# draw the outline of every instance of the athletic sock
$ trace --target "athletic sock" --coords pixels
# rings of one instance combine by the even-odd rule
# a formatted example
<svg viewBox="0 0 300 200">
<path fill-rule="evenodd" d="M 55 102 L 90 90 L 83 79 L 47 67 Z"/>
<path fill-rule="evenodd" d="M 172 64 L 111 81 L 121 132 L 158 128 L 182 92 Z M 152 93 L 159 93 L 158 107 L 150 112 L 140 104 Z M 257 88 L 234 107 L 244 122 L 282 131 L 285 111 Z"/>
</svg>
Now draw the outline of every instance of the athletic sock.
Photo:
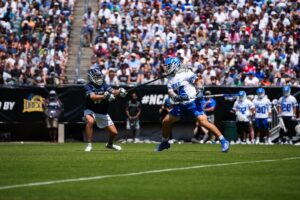
<svg viewBox="0 0 300 200">
<path fill-rule="evenodd" d="M 220 142 L 221 141 L 225 140 L 224 136 L 222 135 L 220 135 L 219 138 Z"/>
<path fill-rule="evenodd" d="M 87 143 L 88 148 L 89 147 L 92 147 L 92 143 Z"/>
<path fill-rule="evenodd" d="M 164 138 L 163 136 L 162 141 L 162 142 L 166 142 L 170 139 L 168 138 Z"/>
</svg>

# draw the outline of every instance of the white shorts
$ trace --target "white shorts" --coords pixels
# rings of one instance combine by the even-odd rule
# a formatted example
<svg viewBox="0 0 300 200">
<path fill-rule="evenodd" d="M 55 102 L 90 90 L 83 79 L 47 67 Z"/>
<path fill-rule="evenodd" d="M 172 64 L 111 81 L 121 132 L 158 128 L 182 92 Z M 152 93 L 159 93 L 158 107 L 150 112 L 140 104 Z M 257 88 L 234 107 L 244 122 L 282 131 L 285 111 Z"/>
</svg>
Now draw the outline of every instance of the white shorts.
<svg viewBox="0 0 300 200">
<path fill-rule="evenodd" d="M 86 117 L 87 115 L 91 115 L 94 119 L 96 122 L 97 127 L 102 128 L 104 128 L 110 126 L 114 124 L 109 115 L 107 114 L 101 114 L 95 113 L 91 110 L 90 109 L 86 109 L 85 111 L 84 109 L 84 121 L 86 121 Z"/>
</svg>

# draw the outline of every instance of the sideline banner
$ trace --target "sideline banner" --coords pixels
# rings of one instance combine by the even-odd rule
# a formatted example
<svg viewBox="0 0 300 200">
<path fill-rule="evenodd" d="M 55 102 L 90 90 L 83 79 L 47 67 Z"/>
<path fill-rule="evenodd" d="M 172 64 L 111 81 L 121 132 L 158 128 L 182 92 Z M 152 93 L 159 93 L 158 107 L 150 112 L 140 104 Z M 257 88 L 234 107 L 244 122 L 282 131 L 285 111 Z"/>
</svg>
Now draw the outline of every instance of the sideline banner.
<svg viewBox="0 0 300 200">
<path fill-rule="evenodd" d="M 50 90 L 54 89 L 57 93 L 60 100 L 63 102 L 65 110 L 60 120 L 66 122 L 75 122 L 80 121 L 82 116 L 82 112 L 84 108 L 84 92 L 83 87 L 73 86 L 59 87 L 55 88 L 45 87 L 9 86 L 7 87 L 3 86 L 5 87 L 0 87 L 0 121 L 5 122 L 39 122 L 44 120 L 45 118 L 43 111 L 42 105 L 45 99 L 48 95 Z"/>
<path fill-rule="evenodd" d="M 85 103 L 85 93 L 83 85 L 75 85 L 77 86 L 49 87 L 39 87 L 17 86 L 0 86 L 0 122 L 41 122 L 45 119 L 42 107 L 43 100 L 48 96 L 50 90 L 54 89 L 57 93 L 64 106 L 64 111 L 61 117 L 60 121 L 65 122 L 81 122 Z M 148 86 L 140 87 L 128 94 L 126 98 L 122 98 L 118 97 L 115 101 L 111 102 L 109 110 L 112 119 L 117 122 L 123 122 L 126 120 L 125 109 L 126 102 L 128 101 L 132 92 L 136 92 L 142 105 L 141 122 L 159 122 L 159 109 L 168 96 L 166 86 L 154 85 Z M 226 101 L 223 97 L 215 98 L 217 104 L 215 112 L 216 122 L 219 123 L 222 121 L 234 120 L 235 116 L 230 111 L 233 105 L 234 101 Z M 222 87 L 205 87 L 205 90 L 210 90 L 214 94 L 233 94 L 238 93 L 239 90 L 245 90 L 248 95 L 254 95 L 257 88 L 251 87 Z M 270 100 L 277 99 L 282 95 L 282 87 L 266 87 L 265 90 Z M 300 88 L 294 87 L 292 89 L 292 94 L 298 94 L 296 97 L 299 103 L 300 99 Z"/>
</svg>

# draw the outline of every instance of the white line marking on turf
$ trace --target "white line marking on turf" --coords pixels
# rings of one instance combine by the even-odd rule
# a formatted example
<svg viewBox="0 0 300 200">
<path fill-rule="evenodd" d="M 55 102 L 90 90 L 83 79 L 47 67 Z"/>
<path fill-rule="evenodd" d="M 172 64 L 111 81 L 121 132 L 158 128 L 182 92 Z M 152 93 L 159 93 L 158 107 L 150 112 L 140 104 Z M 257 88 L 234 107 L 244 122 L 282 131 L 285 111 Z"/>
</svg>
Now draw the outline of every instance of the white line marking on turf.
<svg viewBox="0 0 300 200">
<path fill-rule="evenodd" d="M 195 169 L 213 167 L 217 167 L 235 165 L 248 164 L 261 163 L 274 162 L 283 161 L 296 160 L 300 159 L 300 157 L 290 157 L 288 158 L 277 159 L 269 160 L 245 161 L 228 163 L 213 164 L 184 167 L 174 168 L 155 170 L 146 171 L 129 173 L 122 174 L 108 175 L 89 177 L 85 177 L 70 179 L 55 180 L 51 181 L 37 182 L 22 184 L 14 185 L 2 186 L 1 185 L 0 190 L 4 190 L 16 188 L 20 188 L 38 186 L 57 184 L 62 183 L 75 182 L 93 180 L 97 180 L 110 178 L 121 177 L 135 176 L 147 174 L 151 174 L 158 173 L 176 171 L 188 170 Z"/>
</svg>

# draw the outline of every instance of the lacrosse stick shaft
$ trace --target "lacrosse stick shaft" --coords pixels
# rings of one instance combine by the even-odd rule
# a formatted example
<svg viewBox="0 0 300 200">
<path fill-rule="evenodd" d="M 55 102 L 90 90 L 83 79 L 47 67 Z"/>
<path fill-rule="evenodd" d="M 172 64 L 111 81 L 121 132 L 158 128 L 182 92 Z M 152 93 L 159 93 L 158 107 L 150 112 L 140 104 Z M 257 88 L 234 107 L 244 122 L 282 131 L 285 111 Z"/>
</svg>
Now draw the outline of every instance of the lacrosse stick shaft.
<svg viewBox="0 0 300 200">
<path fill-rule="evenodd" d="M 213 95 L 204 95 L 203 97 L 209 98 L 212 97 L 235 97 L 239 95 L 236 94 L 217 94 Z"/>
<path fill-rule="evenodd" d="M 160 77 L 145 83 L 138 85 L 127 90 L 127 92 L 133 91 L 134 90 L 140 87 L 144 86 L 149 85 L 149 84 L 161 79 L 165 78 L 173 74 L 173 71 L 172 73 L 164 75 Z"/>
</svg>

